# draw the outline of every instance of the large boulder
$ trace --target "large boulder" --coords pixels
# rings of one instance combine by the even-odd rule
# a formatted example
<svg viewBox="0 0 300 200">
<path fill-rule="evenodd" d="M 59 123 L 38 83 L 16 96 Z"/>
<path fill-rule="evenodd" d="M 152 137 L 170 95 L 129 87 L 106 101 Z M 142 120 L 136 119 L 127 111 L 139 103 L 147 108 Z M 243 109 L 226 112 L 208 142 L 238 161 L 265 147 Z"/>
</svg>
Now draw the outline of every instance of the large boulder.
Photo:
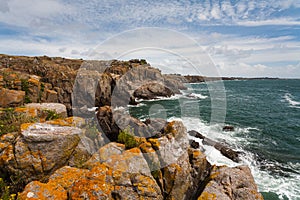
<svg viewBox="0 0 300 200">
<path fill-rule="evenodd" d="M 23 125 L 21 136 L 15 138 L 0 154 L 0 164 L 3 170 L 7 172 L 8 174 L 21 176 L 25 182 L 29 182 L 31 180 L 44 178 L 48 175 L 52 173 L 57 169 L 65 165 L 66 165 L 74 150 L 77 146 L 80 140 L 79 134 L 83 133 L 81 129 L 74 127 L 49 125 L 51 124 L 36 123 L 34 124 Z"/>
<path fill-rule="evenodd" d="M 25 92 L 23 91 L 11 90 L 4 88 L 0 88 L 0 97 L 1 95 L 0 102 L 0 107 L 10 107 L 19 106 L 23 104 L 25 96 Z"/>
<path fill-rule="evenodd" d="M 158 83 L 153 82 L 144 85 L 135 90 L 133 94 L 134 97 L 140 99 L 144 99 L 148 100 L 151 99 L 155 99 L 158 97 L 169 97 L 175 94 L 174 93 L 171 89 Z"/>
<path fill-rule="evenodd" d="M 240 166 L 232 168 L 224 166 L 218 167 L 214 166 L 209 177 L 209 180 L 200 196 L 199 196 L 198 200 L 207 199 L 211 199 L 234 200 L 238 200 L 242 199 L 253 200 L 262 200 L 263 198 L 261 194 L 257 192 L 257 187 L 254 180 L 250 170 L 247 166 Z"/>
</svg>

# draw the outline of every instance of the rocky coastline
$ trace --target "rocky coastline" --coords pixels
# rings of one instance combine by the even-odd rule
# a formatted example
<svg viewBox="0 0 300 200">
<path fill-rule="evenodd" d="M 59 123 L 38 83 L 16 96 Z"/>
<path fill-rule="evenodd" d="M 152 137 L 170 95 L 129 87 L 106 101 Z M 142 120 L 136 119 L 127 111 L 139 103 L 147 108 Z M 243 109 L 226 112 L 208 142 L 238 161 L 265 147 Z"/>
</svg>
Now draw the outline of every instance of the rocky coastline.
<svg viewBox="0 0 300 200">
<path fill-rule="evenodd" d="M 217 166 L 209 164 L 199 144 L 189 140 L 188 134 L 198 138 L 217 149 L 232 160 L 239 162 L 239 154 L 227 146 L 211 140 L 196 132 L 188 133 L 182 122 L 176 121 L 168 122 L 162 119 L 150 119 L 142 121 L 132 117 L 121 109 L 129 104 L 138 104 L 137 99 L 154 99 L 160 97 L 169 97 L 185 89 L 184 80 L 192 81 L 197 78 L 188 78 L 175 75 L 163 75 L 160 70 L 153 67 L 144 60 L 116 61 L 88 61 L 59 58 L 0 55 L 0 199 L 132 199 L 200 200 L 209 199 L 235 200 L 244 199 L 264 199 L 258 190 L 250 170 L 247 166 L 241 165 L 237 167 Z"/>
</svg>

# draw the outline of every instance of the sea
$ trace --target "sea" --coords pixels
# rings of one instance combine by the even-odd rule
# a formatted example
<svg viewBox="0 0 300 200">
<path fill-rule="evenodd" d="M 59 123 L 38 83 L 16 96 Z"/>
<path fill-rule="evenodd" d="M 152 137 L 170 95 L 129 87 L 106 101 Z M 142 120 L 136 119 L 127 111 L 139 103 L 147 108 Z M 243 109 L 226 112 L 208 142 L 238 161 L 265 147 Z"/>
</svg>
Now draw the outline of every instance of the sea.
<svg viewBox="0 0 300 200">
<path fill-rule="evenodd" d="M 233 149 L 241 153 L 241 163 L 236 163 L 223 156 L 220 152 L 212 147 L 203 145 L 201 140 L 190 136 L 189 137 L 196 140 L 201 143 L 205 151 L 207 158 L 211 164 L 234 166 L 245 164 L 249 166 L 251 170 L 259 190 L 263 195 L 265 200 L 300 200 L 300 80 L 294 79 L 262 79 L 260 80 L 237 80 L 219 81 L 190 84 L 186 85 L 188 89 L 180 91 L 183 94 L 178 94 L 169 98 L 161 98 L 146 101 L 141 100 L 137 106 L 132 106 L 128 107 L 128 112 L 133 116 L 143 120 L 150 118 L 163 118 L 169 121 L 174 120 L 178 120 L 182 121 L 188 130 L 195 130 L 211 139 L 224 143 Z M 229 125 L 234 127 L 234 131 L 223 131 L 224 125 Z"/>
</svg>

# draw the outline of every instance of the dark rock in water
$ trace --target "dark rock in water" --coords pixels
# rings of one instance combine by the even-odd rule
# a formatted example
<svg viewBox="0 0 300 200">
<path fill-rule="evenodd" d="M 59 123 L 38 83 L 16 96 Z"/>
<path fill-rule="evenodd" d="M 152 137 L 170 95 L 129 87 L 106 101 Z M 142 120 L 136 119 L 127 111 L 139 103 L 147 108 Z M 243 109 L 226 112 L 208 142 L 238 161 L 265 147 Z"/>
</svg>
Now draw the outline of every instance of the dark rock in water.
<svg viewBox="0 0 300 200">
<path fill-rule="evenodd" d="M 214 141 L 208 138 L 204 138 L 203 140 L 203 144 L 206 145 L 212 146 L 215 147 L 217 143 L 217 142 Z"/>
<path fill-rule="evenodd" d="M 193 140 L 189 140 L 190 144 L 191 147 L 195 149 L 198 149 L 200 147 L 199 143 Z"/>
<path fill-rule="evenodd" d="M 234 131 L 234 127 L 229 125 L 227 125 L 223 127 L 223 131 Z"/>
<path fill-rule="evenodd" d="M 213 146 L 222 153 L 222 155 L 223 155 L 232 160 L 235 162 L 239 162 L 240 161 L 239 157 L 239 153 L 226 146 L 224 146 L 224 145 L 220 143 L 217 143 Z"/>
<path fill-rule="evenodd" d="M 224 144 L 215 141 L 208 138 L 204 136 L 198 132 L 194 130 L 192 130 L 188 132 L 190 135 L 204 140 L 203 141 L 202 143 L 205 145 L 213 146 L 214 147 L 218 150 L 226 157 L 234 161 L 235 162 L 239 162 L 240 160 L 239 156 L 239 152 L 237 152 L 233 150 Z"/>
<path fill-rule="evenodd" d="M 206 137 L 204 136 L 198 132 L 194 130 L 190 130 L 189 132 L 188 130 L 189 135 L 190 135 L 197 138 L 202 139 L 203 139 Z"/>
</svg>

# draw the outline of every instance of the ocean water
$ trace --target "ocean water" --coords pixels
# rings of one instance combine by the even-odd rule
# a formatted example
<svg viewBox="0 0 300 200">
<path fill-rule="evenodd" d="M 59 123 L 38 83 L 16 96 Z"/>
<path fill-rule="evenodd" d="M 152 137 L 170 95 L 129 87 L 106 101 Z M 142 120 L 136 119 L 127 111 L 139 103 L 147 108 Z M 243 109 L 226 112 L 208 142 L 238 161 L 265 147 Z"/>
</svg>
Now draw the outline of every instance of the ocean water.
<svg viewBox="0 0 300 200">
<path fill-rule="evenodd" d="M 227 81 L 216 83 L 218 87 L 211 83 L 188 84 L 188 90 L 184 90 L 181 95 L 176 95 L 170 98 L 165 98 L 148 101 L 143 101 L 137 106 L 131 106 L 127 109 L 131 115 L 143 119 L 160 117 L 169 120 L 177 119 L 183 121 L 188 130 L 196 130 L 210 138 L 218 141 L 226 143 L 234 149 L 242 152 L 242 163 L 235 163 L 221 155 L 222 154 L 210 146 L 204 146 L 208 160 L 213 164 L 234 166 L 242 164 L 247 164 L 251 169 L 252 173 L 260 191 L 267 200 L 285 199 L 292 200 L 300 200 L 300 80 L 283 80 L 257 80 L 235 81 Z M 224 125 L 232 125 L 236 129 L 232 132 L 226 132 L 221 130 Z M 219 95 L 214 92 L 219 89 Z"/>
</svg>

